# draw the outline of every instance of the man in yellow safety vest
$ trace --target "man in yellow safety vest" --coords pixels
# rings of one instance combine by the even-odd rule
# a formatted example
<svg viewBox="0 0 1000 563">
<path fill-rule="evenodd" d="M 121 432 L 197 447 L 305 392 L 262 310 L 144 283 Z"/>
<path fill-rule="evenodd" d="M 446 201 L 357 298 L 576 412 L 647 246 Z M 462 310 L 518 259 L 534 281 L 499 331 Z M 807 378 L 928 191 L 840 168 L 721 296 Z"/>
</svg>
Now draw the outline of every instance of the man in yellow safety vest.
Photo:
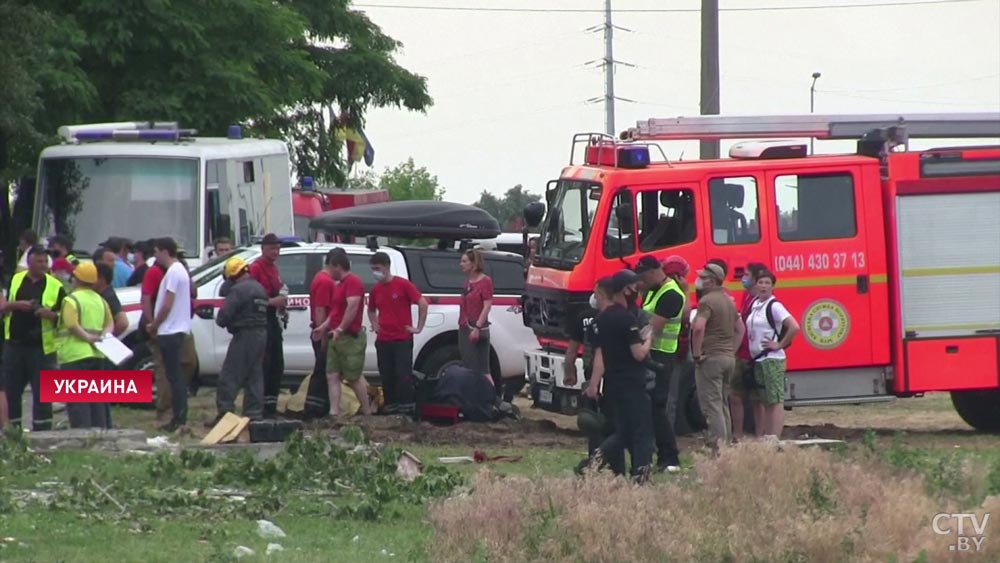
<svg viewBox="0 0 1000 563">
<path fill-rule="evenodd" d="M 66 297 L 61 312 L 57 335 L 58 341 L 58 361 L 62 370 L 101 370 L 106 367 L 104 355 L 95 348 L 94 344 L 113 332 L 114 323 L 109 304 L 93 289 L 98 280 L 97 266 L 92 262 L 84 262 L 75 268 L 73 274 L 73 291 Z M 68 403 L 67 410 L 71 428 L 107 428 L 108 424 L 106 405 L 101 403 Z"/>
<path fill-rule="evenodd" d="M 31 385 L 33 397 L 32 428 L 36 431 L 52 429 L 52 404 L 40 402 L 39 380 L 41 371 L 56 369 L 56 322 L 66 292 L 61 281 L 48 273 L 50 256 L 42 245 L 34 245 L 26 250 L 27 269 L 15 274 L 11 280 L 6 304 L 3 311 L 5 340 L 4 359 L 4 381 L 7 398 L 10 424 L 21 426 L 22 396 L 27 385 Z"/>
<path fill-rule="evenodd" d="M 649 315 L 652 332 L 652 343 L 650 351 L 650 358 L 656 366 L 656 384 L 651 393 L 653 412 L 653 427 L 657 450 L 657 470 L 673 472 L 680 470 L 679 453 L 675 434 L 666 409 L 671 378 L 674 369 L 680 331 L 687 297 L 675 277 L 669 277 L 665 272 L 665 265 L 650 254 L 641 258 L 634 269 L 641 276 L 645 291 L 642 308 Z M 669 257 L 671 266 L 684 259 L 677 257 Z"/>
</svg>

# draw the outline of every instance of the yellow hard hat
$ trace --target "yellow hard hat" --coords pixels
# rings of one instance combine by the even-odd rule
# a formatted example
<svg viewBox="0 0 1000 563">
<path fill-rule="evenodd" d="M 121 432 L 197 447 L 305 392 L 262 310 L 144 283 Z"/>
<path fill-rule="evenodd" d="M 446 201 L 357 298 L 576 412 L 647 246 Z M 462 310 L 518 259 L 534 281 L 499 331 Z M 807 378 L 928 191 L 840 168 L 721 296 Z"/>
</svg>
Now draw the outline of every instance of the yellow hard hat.
<svg viewBox="0 0 1000 563">
<path fill-rule="evenodd" d="M 96 266 L 93 262 L 83 262 L 74 268 L 73 272 L 73 276 L 81 282 L 89 284 L 97 284 L 98 272 Z"/>
<path fill-rule="evenodd" d="M 247 266 L 246 261 L 239 257 L 232 257 L 227 260 L 224 267 L 224 274 L 226 278 L 233 278 L 241 273 Z"/>
</svg>

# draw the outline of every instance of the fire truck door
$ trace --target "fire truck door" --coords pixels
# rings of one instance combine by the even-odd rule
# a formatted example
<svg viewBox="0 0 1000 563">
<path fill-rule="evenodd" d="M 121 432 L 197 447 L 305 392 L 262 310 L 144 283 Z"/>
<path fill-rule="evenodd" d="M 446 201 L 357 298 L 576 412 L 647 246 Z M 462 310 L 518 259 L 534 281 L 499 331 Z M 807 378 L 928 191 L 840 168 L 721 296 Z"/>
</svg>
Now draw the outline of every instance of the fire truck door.
<svg viewBox="0 0 1000 563">
<path fill-rule="evenodd" d="M 727 264 L 730 275 L 725 286 L 737 296 L 742 295 L 743 289 L 741 282 L 747 264 L 753 261 L 770 265 L 770 238 L 762 235 L 770 226 L 765 218 L 762 229 L 761 204 L 762 175 L 744 174 L 737 176 L 714 176 L 706 179 L 707 189 L 701 193 L 708 193 L 707 205 L 703 205 L 701 215 L 709 220 L 701 223 L 708 226 L 706 240 L 708 258 L 722 258 Z"/>
<path fill-rule="evenodd" d="M 662 184 L 633 186 L 619 193 L 612 208 L 606 240 L 616 245 L 605 244 L 604 253 L 605 263 L 601 273 L 612 273 L 626 264 L 632 268 L 641 256 L 651 254 L 661 259 L 672 254 L 682 255 L 693 264 L 704 263 L 704 246 L 699 238 L 699 232 L 695 201 L 696 185 L 666 186 Z M 618 228 L 625 218 L 622 214 L 622 203 L 631 203 L 635 225 L 624 225 L 623 230 Z"/>
<path fill-rule="evenodd" d="M 867 242 L 860 167 L 845 166 L 827 171 L 810 172 L 772 170 L 767 172 L 765 179 L 768 188 L 765 226 L 773 256 L 771 265 L 778 279 L 775 294 L 803 328 L 798 344 L 788 352 L 788 366 L 790 370 L 839 368 L 870 365 L 872 360 L 871 271 Z"/>
</svg>

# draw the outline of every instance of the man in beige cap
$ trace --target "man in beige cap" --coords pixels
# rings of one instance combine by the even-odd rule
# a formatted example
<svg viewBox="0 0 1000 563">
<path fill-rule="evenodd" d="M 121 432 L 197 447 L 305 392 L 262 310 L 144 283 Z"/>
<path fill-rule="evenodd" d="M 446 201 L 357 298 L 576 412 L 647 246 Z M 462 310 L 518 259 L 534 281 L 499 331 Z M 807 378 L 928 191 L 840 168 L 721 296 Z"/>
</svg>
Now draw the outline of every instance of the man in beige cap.
<svg viewBox="0 0 1000 563">
<path fill-rule="evenodd" d="M 727 401 L 730 383 L 735 371 L 735 353 L 743 337 L 745 327 L 733 302 L 722 291 L 726 274 L 718 264 L 709 263 L 699 270 L 695 288 L 704 292 L 697 305 L 697 314 L 692 326 L 692 355 L 696 365 L 696 384 L 699 403 L 708 424 L 709 445 L 716 452 L 720 446 L 728 445 L 731 437 L 731 419 Z"/>
</svg>

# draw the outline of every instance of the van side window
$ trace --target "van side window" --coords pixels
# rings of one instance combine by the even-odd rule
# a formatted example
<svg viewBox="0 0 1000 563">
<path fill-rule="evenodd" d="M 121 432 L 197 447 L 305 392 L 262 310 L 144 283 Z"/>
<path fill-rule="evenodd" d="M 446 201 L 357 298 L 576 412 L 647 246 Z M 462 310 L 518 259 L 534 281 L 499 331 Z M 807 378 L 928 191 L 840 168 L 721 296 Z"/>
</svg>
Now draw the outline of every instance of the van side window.
<svg viewBox="0 0 1000 563">
<path fill-rule="evenodd" d="M 494 285 L 494 292 L 497 294 L 509 294 L 520 295 L 524 289 L 524 269 L 523 262 L 514 260 L 492 260 L 486 259 L 486 272 L 492 280 Z"/>
<path fill-rule="evenodd" d="M 760 241 L 758 198 L 757 193 L 757 183 L 754 177 L 734 177 L 730 178 L 714 178 L 709 181 L 709 199 L 711 215 L 712 239 L 715 245 L 729 245 L 755 243 Z"/>
<path fill-rule="evenodd" d="M 798 241 L 849 238 L 857 235 L 854 184 L 851 173 L 831 173 L 812 175 L 780 175 L 775 180 L 776 214 L 778 218 L 778 238 L 783 241 Z"/>
<path fill-rule="evenodd" d="M 638 239 L 640 252 L 646 253 L 692 242 L 697 238 L 696 220 L 693 189 L 666 189 L 664 190 L 644 191 L 636 193 L 636 215 L 639 227 Z"/>
<path fill-rule="evenodd" d="M 370 290 L 375 282 L 370 265 L 371 255 L 365 254 L 348 254 L 351 265 L 351 272 L 358 276 L 364 284 L 366 291 Z"/>
</svg>

